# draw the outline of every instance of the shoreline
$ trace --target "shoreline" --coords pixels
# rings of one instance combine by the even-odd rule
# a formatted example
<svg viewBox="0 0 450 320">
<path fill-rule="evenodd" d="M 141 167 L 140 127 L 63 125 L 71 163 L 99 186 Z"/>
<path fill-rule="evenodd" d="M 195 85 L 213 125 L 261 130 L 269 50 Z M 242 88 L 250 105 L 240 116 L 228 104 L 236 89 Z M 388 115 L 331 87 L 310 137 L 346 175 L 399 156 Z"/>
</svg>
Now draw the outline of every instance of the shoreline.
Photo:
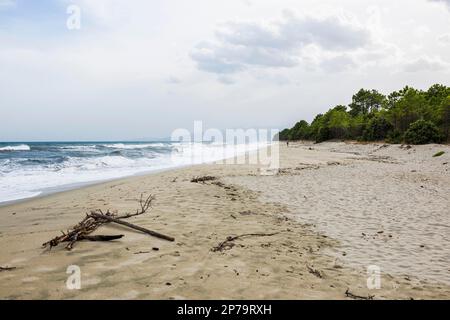
<svg viewBox="0 0 450 320">
<path fill-rule="evenodd" d="M 323 188 L 322 179 L 333 177 L 335 183 L 354 183 L 361 180 L 359 174 L 392 171 L 392 184 L 412 192 L 424 193 L 421 183 L 436 202 L 429 210 L 429 222 L 446 200 L 438 198 L 446 189 L 447 176 L 433 172 L 447 167 L 441 164 L 448 161 L 450 149 L 443 146 L 416 147 L 405 150 L 396 145 L 387 147 L 377 144 L 362 146 L 344 143 L 304 144 L 293 143 L 289 148 L 281 147 L 281 168 L 276 176 L 260 176 L 256 165 L 200 164 L 137 177 L 133 176 L 33 199 L 0 208 L 0 242 L 9 244 L 0 246 L 0 266 L 18 268 L 0 273 L 0 298 L 7 299 L 297 299 L 347 299 L 346 290 L 361 296 L 375 295 L 375 299 L 393 298 L 398 299 L 420 298 L 439 299 L 450 297 L 450 286 L 442 282 L 432 283 L 414 270 L 414 261 L 403 269 L 407 275 L 400 274 L 389 264 L 382 265 L 382 287 L 374 290 L 367 288 L 366 262 L 359 266 L 353 264 L 353 259 L 369 256 L 372 243 L 397 258 L 396 243 L 403 245 L 410 235 L 425 241 L 428 236 L 409 230 L 384 230 L 385 234 L 392 233 L 396 242 L 380 237 L 373 239 L 353 238 L 329 232 L 336 223 L 329 211 L 353 216 L 347 221 L 341 216 L 337 220 L 357 230 L 371 226 L 356 216 L 357 208 L 346 202 L 339 208 L 339 194 L 344 199 L 349 198 L 340 186 L 329 190 Z M 149 214 L 134 218 L 130 222 L 175 237 L 176 241 L 171 243 L 112 225 L 101 227 L 97 234 L 125 234 L 124 238 L 109 243 L 79 242 L 71 252 L 60 246 L 49 252 L 41 249 L 39 245 L 79 222 L 86 212 L 95 209 L 112 209 L 122 213 L 135 211 L 140 193 L 156 195 L 156 200 Z M 79 265 L 82 273 L 82 290 L 68 290 L 65 285 L 68 265 Z M 212 252 L 213 248 L 230 236 L 237 236 L 252 233 L 274 234 L 261 237 L 244 237 L 234 241 L 232 247 L 220 252 Z M 190 183 L 192 176 L 214 175 L 219 183 Z M 443 238 L 437 247 L 427 249 L 430 254 L 444 254 L 449 246 Z M 437 148 L 445 148 L 446 154 L 437 160 L 428 156 Z M 381 202 L 364 202 L 365 209 L 377 208 Z M 410 212 L 398 210 L 397 215 L 409 219 Z M 380 189 L 378 198 L 392 201 Z M 414 204 L 419 207 L 425 204 L 419 196 Z M 353 189 L 365 199 L 365 189 Z M 382 218 L 383 211 L 373 211 L 378 215 Z M 299 193 L 299 197 L 285 198 Z M 418 255 L 424 250 L 417 248 Z"/>
<path fill-rule="evenodd" d="M 86 182 L 74 183 L 53 187 L 42 190 L 41 193 L 35 196 L 8 201 L 0 202 L 0 208 L 5 207 L 11 206 L 19 204 L 37 199 L 44 198 L 53 195 L 62 193 L 69 192 L 81 189 L 96 186 L 100 186 L 112 182 L 135 178 L 135 177 L 148 176 L 162 172 L 180 169 L 187 167 L 198 165 L 199 164 L 192 164 L 183 166 L 160 169 L 154 169 L 156 170 L 142 172 L 117 178 L 105 179 L 104 181 L 103 179 L 90 182 Z M 55 191 L 48 191 L 53 190 Z"/>
<path fill-rule="evenodd" d="M 18 199 L 3 201 L 0 202 L 0 208 L 20 203 L 54 194 L 75 190 L 91 186 L 93 186 L 109 182 L 118 181 L 129 178 L 145 176 L 155 174 L 161 172 L 175 170 L 193 166 L 204 165 L 226 161 L 233 159 L 241 159 L 249 156 L 267 147 L 268 146 L 262 146 L 254 150 L 248 150 L 243 153 L 236 154 L 232 157 L 227 157 L 217 160 L 212 160 L 200 163 L 180 164 L 172 164 L 167 167 L 148 169 L 119 177 L 111 178 L 104 178 L 91 181 L 70 183 L 46 188 L 39 190 L 33 190 L 40 193 L 36 195 Z"/>
</svg>

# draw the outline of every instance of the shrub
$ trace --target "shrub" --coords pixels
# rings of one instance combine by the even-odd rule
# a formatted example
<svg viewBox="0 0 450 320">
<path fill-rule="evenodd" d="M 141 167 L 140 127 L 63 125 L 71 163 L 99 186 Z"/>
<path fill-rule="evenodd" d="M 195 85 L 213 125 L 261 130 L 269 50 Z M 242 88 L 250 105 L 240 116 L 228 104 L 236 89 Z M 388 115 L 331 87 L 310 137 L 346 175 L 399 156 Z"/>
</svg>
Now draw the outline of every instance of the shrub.
<svg viewBox="0 0 450 320">
<path fill-rule="evenodd" d="M 437 127 L 432 122 L 424 120 L 418 120 L 410 125 L 408 129 L 405 133 L 404 138 L 405 142 L 411 144 L 419 144 L 436 143 L 441 142 L 442 138 Z"/>
<path fill-rule="evenodd" d="M 433 157 L 437 157 L 441 156 L 446 152 L 442 151 L 439 151 L 441 152 L 437 152 L 437 153 L 433 155 Z"/>
<path fill-rule="evenodd" d="M 388 134 L 393 128 L 392 124 L 384 118 L 382 117 L 375 117 L 371 119 L 370 119 L 366 128 L 364 131 L 363 136 L 363 140 L 369 141 L 384 140 L 387 136 Z"/>
<path fill-rule="evenodd" d="M 386 142 L 393 144 L 397 144 L 402 143 L 403 138 L 403 134 L 398 130 L 394 130 L 389 133 L 386 138 Z"/>
<path fill-rule="evenodd" d="M 330 139 L 330 131 L 328 127 L 320 127 L 317 134 L 316 139 L 316 141 L 317 143 L 325 141 Z"/>
</svg>

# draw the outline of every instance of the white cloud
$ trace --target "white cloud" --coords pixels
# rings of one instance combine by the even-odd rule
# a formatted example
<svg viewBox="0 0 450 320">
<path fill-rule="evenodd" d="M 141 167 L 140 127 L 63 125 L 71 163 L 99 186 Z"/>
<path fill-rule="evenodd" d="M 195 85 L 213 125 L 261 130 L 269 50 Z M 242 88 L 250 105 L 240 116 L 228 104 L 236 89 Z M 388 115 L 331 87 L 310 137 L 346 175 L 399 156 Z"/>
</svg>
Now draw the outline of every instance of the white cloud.
<svg viewBox="0 0 450 320">
<path fill-rule="evenodd" d="M 450 0 L 427 0 L 431 2 L 436 2 L 443 3 L 447 5 L 448 9 L 450 9 Z"/>
<path fill-rule="evenodd" d="M 222 83 L 222 84 L 229 85 L 235 84 L 236 82 L 232 77 L 224 75 L 222 75 L 218 77 L 218 81 Z"/>
<path fill-rule="evenodd" d="M 448 34 L 444 34 L 439 36 L 437 39 L 439 43 L 445 45 L 449 45 L 450 43 L 450 33 Z"/>
<path fill-rule="evenodd" d="M 331 15 L 323 17 L 309 15 L 297 16 L 290 12 L 285 12 L 283 18 L 277 21 L 251 22 L 229 22 L 222 25 L 215 33 L 216 37 L 215 41 L 207 41 L 199 44 L 191 51 L 191 57 L 196 63 L 199 70 L 219 74 L 229 74 L 246 70 L 251 67 L 286 68 L 296 67 L 303 59 L 309 58 L 301 56 L 312 47 L 316 48 L 321 52 L 331 52 L 338 53 L 351 52 L 364 47 L 371 42 L 371 34 L 369 29 L 361 25 L 357 21 L 349 19 L 340 15 Z M 326 67 L 331 67 L 332 61 L 324 63 Z M 345 65 L 350 65 L 348 57 Z"/>
<path fill-rule="evenodd" d="M 355 61 L 351 56 L 347 55 L 339 55 L 322 61 L 321 66 L 324 71 L 333 73 L 338 72 L 342 72 L 352 68 L 356 67 L 357 65 Z"/>
<path fill-rule="evenodd" d="M 177 77 L 173 76 L 169 76 L 167 80 L 167 83 L 172 84 L 180 84 L 182 81 Z"/>
<path fill-rule="evenodd" d="M 404 67 L 404 71 L 409 72 L 435 71 L 444 71 L 448 70 L 449 66 L 449 64 L 445 62 L 438 58 L 422 57 L 415 59 L 405 63 Z"/>
<path fill-rule="evenodd" d="M 427 26 L 423 25 L 419 26 L 414 30 L 415 35 L 419 37 L 424 37 L 429 33 L 431 33 L 431 29 Z"/>
<path fill-rule="evenodd" d="M 61 139 L 80 139 L 80 131 L 88 138 L 102 139 L 164 135 L 174 127 L 189 127 L 192 119 L 201 119 L 216 127 L 273 125 L 283 127 L 300 118 L 311 120 L 316 114 L 337 103 L 345 103 L 359 87 L 376 88 L 386 93 L 408 84 L 423 89 L 436 82 L 447 83 L 450 75 L 450 42 L 448 12 L 444 4 L 418 0 L 405 5 L 400 1 L 384 0 L 372 1 L 375 6 L 359 0 L 334 1 L 254 0 L 231 1 L 133 0 L 48 0 L 49 16 L 41 16 L 42 8 L 33 5 L 32 1 L 18 1 L 0 0 L 5 9 L 0 11 L 7 19 L 0 18 L 0 87 L 4 88 L 1 97 L 2 110 L 8 120 L 0 125 L 0 136 L 4 139 L 25 139 L 38 135 Z M 66 30 L 64 4 L 80 5 L 82 24 L 81 31 Z M 281 8 L 298 8 L 302 15 L 279 14 Z M 82 121 L 67 125 L 67 119 L 84 115 Z M 109 121 L 117 121 L 113 127 Z M 25 120 L 23 114 L 30 114 Z"/>
</svg>

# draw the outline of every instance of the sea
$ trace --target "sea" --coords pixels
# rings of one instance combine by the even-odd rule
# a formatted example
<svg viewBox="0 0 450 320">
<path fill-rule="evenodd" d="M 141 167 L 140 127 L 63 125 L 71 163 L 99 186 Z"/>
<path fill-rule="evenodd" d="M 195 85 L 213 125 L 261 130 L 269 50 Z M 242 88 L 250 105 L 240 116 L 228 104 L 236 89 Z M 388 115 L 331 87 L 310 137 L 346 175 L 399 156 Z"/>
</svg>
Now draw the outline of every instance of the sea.
<svg viewBox="0 0 450 320">
<path fill-rule="evenodd" d="M 42 195 L 75 188 L 86 185 L 110 180 L 191 165 L 212 162 L 244 154 L 249 151 L 256 150 L 260 145 L 254 144 L 228 145 L 215 143 L 193 142 L 189 143 L 152 141 L 147 142 L 125 141 L 104 142 L 100 141 L 89 142 L 0 142 L 0 206 L 16 201 Z"/>
</svg>

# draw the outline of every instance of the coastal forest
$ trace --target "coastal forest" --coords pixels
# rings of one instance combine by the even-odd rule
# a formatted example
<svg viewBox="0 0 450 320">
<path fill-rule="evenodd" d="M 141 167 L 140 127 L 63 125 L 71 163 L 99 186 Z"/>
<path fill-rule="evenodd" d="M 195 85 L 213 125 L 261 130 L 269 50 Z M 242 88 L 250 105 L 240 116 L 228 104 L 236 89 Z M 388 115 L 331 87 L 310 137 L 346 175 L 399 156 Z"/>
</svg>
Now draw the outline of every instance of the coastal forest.
<svg viewBox="0 0 450 320">
<path fill-rule="evenodd" d="M 425 144 L 430 143 L 442 143 L 450 141 L 450 87 L 439 84 L 434 84 L 427 91 L 420 90 L 407 86 L 400 90 L 385 95 L 375 90 L 360 89 L 353 97 L 350 105 L 338 105 L 330 109 L 326 113 L 317 115 L 311 123 L 304 120 L 297 122 L 292 128 L 281 131 L 278 138 L 282 141 L 297 140 L 311 140 L 318 142 L 334 139 L 343 139 L 365 141 L 384 141 L 391 143 Z"/>
</svg>

